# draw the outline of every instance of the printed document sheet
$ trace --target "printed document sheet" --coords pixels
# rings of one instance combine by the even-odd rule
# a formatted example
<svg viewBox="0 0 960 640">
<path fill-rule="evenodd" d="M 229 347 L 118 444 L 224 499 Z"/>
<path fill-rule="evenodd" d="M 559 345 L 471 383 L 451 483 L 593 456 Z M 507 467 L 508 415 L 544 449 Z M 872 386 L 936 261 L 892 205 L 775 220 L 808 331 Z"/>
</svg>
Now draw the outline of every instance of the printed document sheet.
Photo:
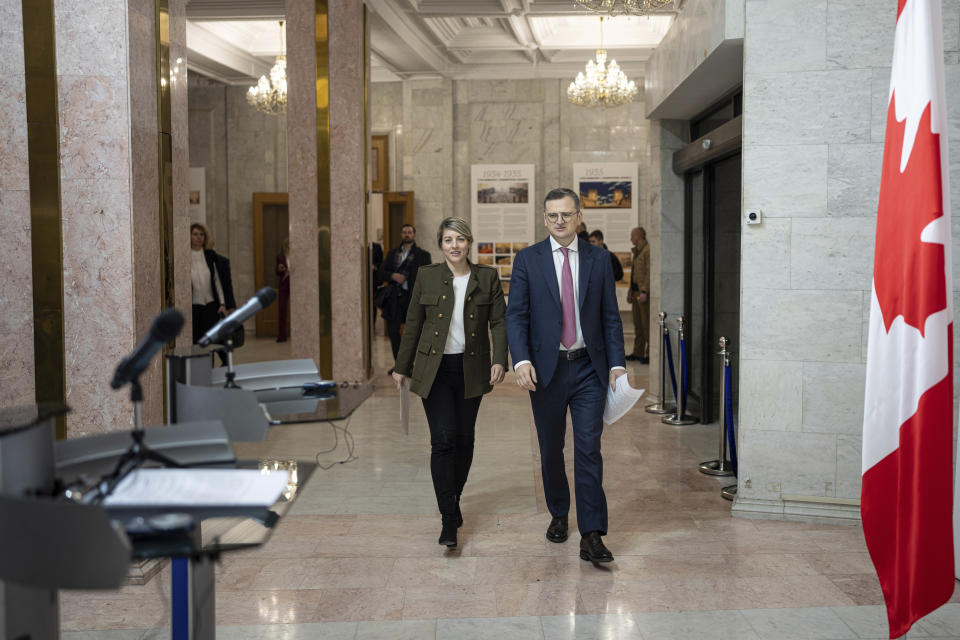
<svg viewBox="0 0 960 640">
<path fill-rule="evenodd" d="M 612 424 L 625 415 L 636 403 L 644 393 L 644 389 L 637 389 L 630 387 L 627 374 L 617 377 L 616 384 L 616 389 L 611 389 L 607 384 L 607 396 L 603 416 L 603 420 L 605 424 Z"/>
<path fill-rule="evenodd" d="M 287 486 L 289 473 L 285 470 L 265 473 L 259 470 L 239 469 L 150 469 L 136 469 L 120 482 L 104 502 L 106 507 L 166 506 L 259 506 L 268 507 L 274 504 Z"/>
</svg>

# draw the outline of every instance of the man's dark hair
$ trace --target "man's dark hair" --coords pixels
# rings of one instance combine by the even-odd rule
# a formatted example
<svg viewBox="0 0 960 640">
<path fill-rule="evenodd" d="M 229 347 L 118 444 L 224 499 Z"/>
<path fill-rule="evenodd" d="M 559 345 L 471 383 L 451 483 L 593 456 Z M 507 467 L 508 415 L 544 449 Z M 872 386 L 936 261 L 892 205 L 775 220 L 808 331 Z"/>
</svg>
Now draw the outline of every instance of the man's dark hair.
<svg viewBox="0 0 960 640">
<path fill-rule="evenodd" d="M 401 225 L 401 231 L 406 228 L 409 228 L 413 229 L 413 230 L 416 235 L 416 229 L 414 225 L 408 223 Z"/>
<path fill-rule="evenodd" d="M 544 199 L 544 209 L 548 201 L 557 200 L 569 197 L 573 200 L 577 212 L 580 212 L 580 200 L 578 194 L 573 190 L 566 188 L 555 188 L 547 193 Z"/>
<path fill-rule="evenodd" d="M 601 241 L 602 243 L 604 240 L 604 236 L 601 230 L 598 229 L 591 232 L 590 231 L 589 237 L 595 237 Z"/>
</svg>

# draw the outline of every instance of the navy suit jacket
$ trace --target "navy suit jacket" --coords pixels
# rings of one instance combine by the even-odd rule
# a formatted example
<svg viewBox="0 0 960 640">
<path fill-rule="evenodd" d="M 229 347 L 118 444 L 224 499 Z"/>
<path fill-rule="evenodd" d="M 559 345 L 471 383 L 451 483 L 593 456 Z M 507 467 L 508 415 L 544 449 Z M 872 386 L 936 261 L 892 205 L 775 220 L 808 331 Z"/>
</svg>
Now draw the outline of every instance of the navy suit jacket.
<svg viewBox="0 0 960 640">
<path fill-rule="evenodd" d="M 549 236 L 544 240 L 518 252 L 514 258 L 506 320 L 508 343 L 514 363 L 529 359 L 535 368 L 539 388 L 547 387 L 558 363 L 562 328 L 561 299 Z M 579 307 L 582 336 L 592 363 L 600 380 L 607 385 L 611 366 L 625 366 L 625 357 L 622 324 L 616 298 L 612 267 L 608 252 L 578 238 L 579 266 Z"/>
</svg>

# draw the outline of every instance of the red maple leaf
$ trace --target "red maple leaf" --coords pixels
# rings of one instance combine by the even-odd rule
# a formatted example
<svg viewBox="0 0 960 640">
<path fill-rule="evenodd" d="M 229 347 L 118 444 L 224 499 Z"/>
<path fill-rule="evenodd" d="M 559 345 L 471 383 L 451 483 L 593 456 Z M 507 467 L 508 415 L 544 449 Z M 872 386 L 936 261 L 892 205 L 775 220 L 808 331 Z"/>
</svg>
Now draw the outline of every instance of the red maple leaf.
<svg viewBox="0 0 960 640">
<path fill-rule="evenodd" d="M 901 173 L 900 167 L 906 122 L 896 122 L 893 96 L 888 111 L 886 138 L 879 200 L 874 269 L 874 285 L 887 332 L 897 316 L 903 316 L 905 323 L 916 328 L 923 335 L 926 318 L 946 307 L 945 259 L 944 244 L 921 242 L 921 232 L 930 223 L 943 215 L 941 169 L 939 136 L 931 131 L 931 104 L 927 104 L 922 114 L 914 144 L 905 170 Z"/>
</svg>

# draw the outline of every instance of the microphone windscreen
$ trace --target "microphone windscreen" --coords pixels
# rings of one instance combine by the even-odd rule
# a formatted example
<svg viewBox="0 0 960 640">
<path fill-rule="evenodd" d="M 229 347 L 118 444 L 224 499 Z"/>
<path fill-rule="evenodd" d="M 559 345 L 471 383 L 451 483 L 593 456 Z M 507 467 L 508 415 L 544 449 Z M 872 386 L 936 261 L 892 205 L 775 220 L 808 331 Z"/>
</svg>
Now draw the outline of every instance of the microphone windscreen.
<svg viewBox="0 0 960 640">
<path fill-rule="evenodd" d="M 256 293 L 255 296 L 260 303 L 262 308 L 265 308 L 272 304 L 277 298 L 277 293 L 275 289 L 269 286 L 263 288 Z"/>
<path fill-rule="evenodd" d="M 156 317 L 150 331 L 151 336 L 158 341 L 163 342 L 168 342 L 178 336 L 185 322 L 183 315 L 177 309 L 171 308 L 166 310 Z"/>
</svg>

